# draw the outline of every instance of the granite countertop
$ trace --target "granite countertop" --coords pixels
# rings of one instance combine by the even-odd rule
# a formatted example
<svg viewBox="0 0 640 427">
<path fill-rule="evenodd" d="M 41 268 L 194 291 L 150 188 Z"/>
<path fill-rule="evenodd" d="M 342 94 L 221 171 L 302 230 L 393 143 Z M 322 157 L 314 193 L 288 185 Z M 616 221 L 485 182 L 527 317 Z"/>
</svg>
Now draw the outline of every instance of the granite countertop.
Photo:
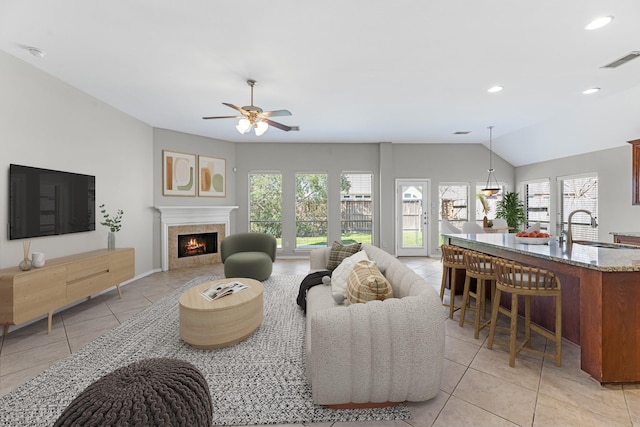
<svg viewBox="0 0 640 427">
<path fill-rule="evenodd" d="M 619 232 L 615 231 L 617 232 L 611 232 L 608 234 L 613 235 L 623 236 L 634 237 L 640 237 L 640 232 Z"/>
<path fill-rule="evenodd" d="M 575 244 L 568 250 L 565 244 L 561 245 L 553 237 L 548 244 L 524 244 L 516 242 L 515 233 L 486 233 L 484 234 L 444 234 L 454 240 L 450 243 L 455 244 L 455 239 L 460 239 L 513 252 L 596 270 L 609 272 L 624 271 L 640 271 L 640 247 L 625 245 L 609 244 L 617 248 L 605 248 Z"/>
</svg>

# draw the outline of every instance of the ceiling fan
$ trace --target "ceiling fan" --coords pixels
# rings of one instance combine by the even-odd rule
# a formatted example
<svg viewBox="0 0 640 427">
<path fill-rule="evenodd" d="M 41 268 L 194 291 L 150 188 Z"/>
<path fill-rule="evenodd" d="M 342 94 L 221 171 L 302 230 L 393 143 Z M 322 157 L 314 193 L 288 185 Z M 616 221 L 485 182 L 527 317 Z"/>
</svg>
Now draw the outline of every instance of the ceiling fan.
<svg viewBox="0 0 640 427">
<path fill-rule="evenodd" d="M 219 116 L 203 117 L 203 119 L 213 119 L 236 118 L 240 119 L 236 127 L 239 132 L 243 134 L 249 132 L 253 127 L 257 136 L 260 136 L 266 132 L 270 125 L 284 131 L 299 131 L 299 126 L 290 126 L 270 120 L 271 117 L 284 116 L 290 116 L 291 112 L 287 110 L 264 111 L 259 107 L 253 105 L 253 89 L 257 82 L 250 78 L 247 83 L 251 88 L 251 105 L 241 107 L 241 108 L 229 103 L 222 103 L 225 105 L 241 113 L 239 116 Z"/>
</svg>

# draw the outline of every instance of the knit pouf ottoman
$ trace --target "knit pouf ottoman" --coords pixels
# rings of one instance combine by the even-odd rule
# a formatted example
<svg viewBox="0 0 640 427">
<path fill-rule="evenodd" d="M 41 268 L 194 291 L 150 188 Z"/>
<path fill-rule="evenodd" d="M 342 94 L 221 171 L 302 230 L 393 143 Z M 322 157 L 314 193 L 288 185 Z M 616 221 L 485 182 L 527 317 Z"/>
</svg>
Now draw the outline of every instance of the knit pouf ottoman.
<svg viewBox="0 0 640 427">
<path fill-rule="evenodd" d="M 209 390 L 206 380 L 198 369 L 186 361 L 164 358 L 156 358 L 139 361 L 111 372 L 90 385 L 72 401 L 53 426 L 210 426 L 212 421 L 212 410 Z"/>
</svg>

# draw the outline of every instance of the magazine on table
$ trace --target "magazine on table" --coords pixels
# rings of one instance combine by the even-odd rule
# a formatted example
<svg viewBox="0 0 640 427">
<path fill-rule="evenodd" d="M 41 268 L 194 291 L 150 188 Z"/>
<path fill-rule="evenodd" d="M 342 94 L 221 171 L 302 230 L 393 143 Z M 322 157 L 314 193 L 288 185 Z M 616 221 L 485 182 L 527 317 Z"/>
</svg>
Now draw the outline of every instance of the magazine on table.
<svg viewBox="0 0 640 427">
<path fill-rule="evenodd" d="M 214 284 L 202 292 L 201 293 L 204 297 L 210 301 L 213 301 L 223 297 L 243 290 L 248 288 L 248 286 L 240 282 L 236 281 L 231 282 Z"/>
</svg>

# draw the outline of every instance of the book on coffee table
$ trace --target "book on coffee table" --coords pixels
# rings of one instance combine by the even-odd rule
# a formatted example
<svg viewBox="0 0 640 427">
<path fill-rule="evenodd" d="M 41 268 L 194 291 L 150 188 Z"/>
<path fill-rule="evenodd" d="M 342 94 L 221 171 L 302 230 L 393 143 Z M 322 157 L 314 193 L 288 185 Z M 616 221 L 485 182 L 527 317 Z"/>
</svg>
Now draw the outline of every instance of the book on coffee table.
<svg viewBox="0 0 640 427">
<path fill-rule="evenodd" d="M 215 284 L 211 286 L 201 293 L 207 300 L 212 301 L 216 300 L 223 297 L 243 290 L 248 288 L 248 286 L 240 282 L 236 281 L 231 281 L 233 282 Z"/>
</svg>

